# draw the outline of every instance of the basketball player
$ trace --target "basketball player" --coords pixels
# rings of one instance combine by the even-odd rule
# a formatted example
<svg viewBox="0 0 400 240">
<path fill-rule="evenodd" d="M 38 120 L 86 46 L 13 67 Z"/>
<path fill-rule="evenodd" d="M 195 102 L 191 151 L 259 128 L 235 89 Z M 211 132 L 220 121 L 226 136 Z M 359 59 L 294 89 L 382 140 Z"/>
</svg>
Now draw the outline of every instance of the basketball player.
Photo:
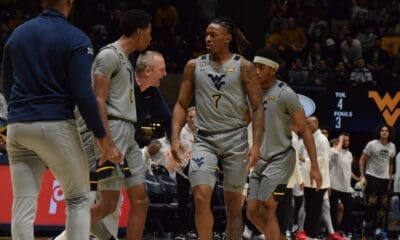
<svg viewBox="0 0 400 240">
<path fill-rule="evenodd" d="M 99 180 L 98 188 L 101 194 L 100 199 L 91 210 L 91 220 L 92 226 L 101 219 L 114 212 L 117 206 L 121 188 L 126 187 L 130 205 L 127 228 L 127 239 L 141 239 L 143 232 L 148 206 L 148 200 L 144 183 L 145 177 L 145 167 L 138 144 L 134 141 L 135 129 L 134 124 L 137 120 L 134 87 L 134 71 L 128 57 L 134 50 L 142 51 L 147 48 L 151 40 L 151 18 L 145 11 L 135 9 L 126 12 L 122 17 L 120 24 L 122 35 L 117 41 L 110 44 L 99 52 L 94 61 L 93 68 L 94 89 L 99 106 L 100 112 L 107 134 L 112 136 L 113 142 L 121 151 L 125 158 L 124 164 L 113 164 L 109 162 L 99 162 L 97 173 Z"/>
<path fill-rule="evenodd" d="M 311 179 L 316 181 L 317 186 L 321 185 L 321 178 L 316 157 L 316 151 L 315 146 L 311 132 L 308 128 L 304 110 L 302 107 L 296 94 L 288 85 L 281 81 L 276 79 L 275 75 L 279 67 L 280 57 L 276 50 L 269 48 L 264 48 L 257 50 L 254 60 L 256 67 L 257 76 L 263 90 L 263 100 L 265 112 L 265 126 L 267 130 L 264 135 L 264 140 L 261 149 L 261 158 L 250 175 L 247 205 L 247 215 L 250 220 L 265 236 L 269 240 L 278 240 L 281 236 L 276 214 L 276 209 L 285 192 L 288 181 L 293 172 L 296 160 L 295 151 L 292 146 L 292 125 L 296 126 L 298 133 L 303 139 L 310 156 L 312 164 L 310 175 Z"/>
<path fill-rule="evenodd" d="M 182 144 L 180 140 L 180 133 L 185 121 L 186 109 L 194 96 L 196 104 L 196 113 L 195 124 L 197 128 L 189 170 L 189 176 L 195 203 L 195 223 L 200 239 L 212 239 L 213 216 L 210 208 L 213 189 L 216 181 L 215 172 L 218 161 L 221 161 L 224 172 L 224 196 L 227 220 L 226 227 L 227 239 L 241 239 L 243 229 L 241 199 L 249 168 L 253 166 L 259 159 L 259 149 L 262 142 L 262 136 L 264 131 L 263 112 L 260 87 L 256 80 L 254 65 L 236 52 L 242 53 L 248 42 L 242 33 L 230 18 L 222 17 L 212 21 L 207 27 L 205 35 L 205 43 L 209 53 L 198 58 L 190 60 L 185 67 L 179 96 L 173 112 L 172 142 L 171 151 L 178 163 L 182 161 L 179 157 L 182 152 Z M 248 150 L 247 133 L 247 126 L 250 121 L 250 111 L 252 112 L 253 136 L 253 147 Z M 252 109 L 248 109 L 246 94 L 249 98 Z"/>
<path fill-rule="evenodd" d="M 135 87 L 135 97 L 138 116 L 138 121 L 136 124 L 136 129 L 140 128 L 141 124 L 145 117 L 149 112 L 154 117 L 166 123 L 166 129 L 171 121 L 171 114 L 165 102 L 165 100 L 159 92 L 160 80 L 166 76 L 166 70 L 165 61 L 163 55 L 156 51 L 147 51 L 139 55 L 136 62 L 135 75 L 136 84 Z M 98 179 L 96 173 L 97 165 L 97 161 L 93 143 L 93 136 L 84 123 L 82 118 L 78 115 L 78 124 L 80 128 L 80 133 L 84 148 L 89 160 L 89 166 L 91 181 L 91 195 L 92 203 L 100 198 L 97 188 Z M 119 198 L 116 209 L 112 214 L 110 214 L 103 218 L 91 227 L 91 232 L 98 240 L 111 240 L 118 239 L 119 211 L 121 198 Z M 66 240 L 65 231 L 53 239 L 56 240 Z"/>
</svg>

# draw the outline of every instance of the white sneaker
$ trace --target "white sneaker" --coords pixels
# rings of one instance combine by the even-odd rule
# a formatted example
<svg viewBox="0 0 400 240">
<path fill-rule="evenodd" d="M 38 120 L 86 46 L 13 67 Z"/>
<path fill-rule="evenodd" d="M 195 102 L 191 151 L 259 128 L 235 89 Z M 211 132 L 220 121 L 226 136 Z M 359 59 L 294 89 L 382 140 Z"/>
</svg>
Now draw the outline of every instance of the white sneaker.
<svg viewBox="0 0 400 240">
<path fill-rule="evenodd" d="M 253 234 L 251 230 L 247 227 L 247 225 L 244 226 L 244 230 L 242 236 L 242 237 L 247 240 L 251 239 Z"/>
<path fill-rule="evenodd" d="M 265 240 L 265 238 L 264 234 L 260 234 L 258 235 L 257 235 L 253 238 L 256 240 Z"/>
<path fill-rule="evenodd" d="M 66 231 L 64 230 L 63 232 L 54 238 L 52 239 L 57 240 L 66 240 Z"/>
<path fill-rule="evenodd" d="M 292 232 L 297 232 L 298 230 L 298 225 L 297 224 L 293 224 L 292 228 Z"/>
</svg>

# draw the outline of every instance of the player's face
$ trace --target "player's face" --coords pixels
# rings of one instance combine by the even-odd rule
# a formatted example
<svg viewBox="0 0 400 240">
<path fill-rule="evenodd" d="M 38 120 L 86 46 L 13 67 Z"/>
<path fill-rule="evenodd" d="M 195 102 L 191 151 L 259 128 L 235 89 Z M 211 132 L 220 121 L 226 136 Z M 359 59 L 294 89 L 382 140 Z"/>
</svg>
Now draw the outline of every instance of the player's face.
<svg viewBox="0 0 400 240">
<path fill-rule="evenodd" d="M 343 136 L 343 139 L 342 148 L 346 148 L 346 150 L 349 146 L 349 141 L 350 141 L 348 136 Z"/>
<path fill-rule="evenodd" d="M 148 153 L 152 156 L 158 153 L 161 147 L 161 145 L 157 145 L 159 144 L 148 147 Z"/>
<path fill-rule="evenodd" d="M 188 112 L 186 117 L 186 121 L 191 129 L 195 129 L 195 121 L 194 123 L 195 115 L 195 111 L 192 111 Z"/>
<path fill-rule="evenodd" d="M 151 86 L 159 87 L 160 85 L 160 80 L 166 76 L 167 75 L 165 62 L 163 57 L 158 55 L 154 55 L 155 58 L 153 67 L 151 69 L 149 77 L 150 82 Z"/>
<path fill-rule="evenodd" d="M 256 63 L 255 64 L 257 77 L 262 87 L 268 86 L 270 82 L 271 83 L 274 78 L 276 71 L 275 69 L 271 67 L 264 64 Z"/>
<path fill-rule="evenodd" d="M 389 137 L 389 129 L 386 127 L 382 127 L 380 131 L 380 137 L 383 139 L 388 139 Z"/>
<path fill-rule="evenodd" d="M 151 33 L 152 29 L 151 24 L 150 24 L 144 29 L 138 29 L 139 39 L 139 49 L 137 50 L 141 51 L 145 50 L 149 45 L 152 39 Z"/>
<path fill-rule="evenodd" d="M 229 48 L 229 44 L 231 40 L 232 37 L 223 26 L 222 26 L 218 24 L 212 23 L 208 25 L 208 26 L 205 33 L 205 39 L 206 49 L 211 53 L 215 53 L 219 52 L 224 49 Z"/>
</svg>

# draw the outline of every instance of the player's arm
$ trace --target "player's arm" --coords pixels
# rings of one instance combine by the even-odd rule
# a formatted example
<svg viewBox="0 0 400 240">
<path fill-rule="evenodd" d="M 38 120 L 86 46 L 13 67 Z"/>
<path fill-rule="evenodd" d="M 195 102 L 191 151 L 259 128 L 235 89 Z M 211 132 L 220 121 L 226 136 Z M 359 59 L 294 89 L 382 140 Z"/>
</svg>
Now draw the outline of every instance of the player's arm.
<svg viewBox="0 0 400 240">
<path fill-rule="evenodd" d="M 109 88 L 111 79 L 99 73 L 95 73 L 94 76 L 93 86 L 100 115 L 102 121 L 106 132 L 106 143 L 102 144 L 107 144 L 110 148 L 110 152 L 107 154 L 111 157 L 100 159 L 99 164 L 100 166 L 107 160 L 111 162 L 118 163 L 123 163 L 123 158 L 122 154 L 116 146 L 112 138 L 111 133 L 109 127 L 106 106 L 106 102 L 109 96 Z"/>
<path fill-rule="evenodd" d="M 172 127 L 171 148 L 171 152 L 174 160 L 180 163 L 182 159 L 179 158 L 179 153 L 183 151 L 183 146 L 180 140 L 180 134 L 181 130 L 185 123 L 186 115 L 186 109 L 189 105 L 193 97 L 194 85 L 195 59 L 191 59 L 186 65 L 183 73 L 183 77 L 178 98 L 176 103 L 174 107 L 172 119 Z"/>
<path fill-rule="evenodd" d="M 248 165 L 248 169 L 254 166 L 260 158 L 260 149 L 263 139 L 265 127 L 264 126 L 264 110 L 262 100 L 262 93 L 260 85 L 256 77 L 256 70 L 254 64 L 247 60 L 243 59 L 241 63 L 241 77 L 245 89 L 250 101 L 252 114 L 253 145 L 246 157 L 247 160 L 250 160 L 250 164 Z"/>
<path fill-rule="evenodd" d="M 360 177 L 362 180 L 365 179 L 365 166 L 369 158 L 369 156 L 365 153 L 363 152 L 360 157 L 359 163 Z"/>
<path fill-rule="evenodd" d="M 394 163 L 394 159 L 395 158 L 391 157 L 389 159 L 389 176 L 388 187 L 388 191 L 392 190 L 391 189 L 391 187 L 393 179 L 393 172 L 394 166 L 393 161 Z"/>
<path fill-rule="evenodd" d="M 291 114 L 291 118 L 293 123 L 297 128 L 298 132 L 298 134 L 303 140 L 304 145 L 307 151 L 310 158 L 311 164 L 310 177 L 311 183 L 315 180 L 317 188 L 318 189 L 322 184 L 322 177 L 320 173 L 317 158 L 316 148 L 312 133 L 311 132 L 307 125 L 307 122 L 305 114 L 304 109 L 301 108 Z"/>
</svg>

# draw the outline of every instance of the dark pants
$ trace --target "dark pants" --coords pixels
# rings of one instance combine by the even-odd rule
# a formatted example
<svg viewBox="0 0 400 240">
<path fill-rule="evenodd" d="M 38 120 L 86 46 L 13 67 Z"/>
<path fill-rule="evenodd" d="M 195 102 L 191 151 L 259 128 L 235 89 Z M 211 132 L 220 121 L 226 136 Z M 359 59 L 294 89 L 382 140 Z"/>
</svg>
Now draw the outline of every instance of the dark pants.
<svg viewBox="0 0 400 240">
<path fill-rule="evenodd" d="M 340 230 L 345 232 L 348 233 L 352 232 L 353 228 L 352 213 L 352 200 L 351 193 L 343 192 L 332 189 L 331 191 L 330 200 L 330 208 L 333 226 L 335 230 Z M 338 209 L 338 203 L 339 199 L 341 201 L 344 207 L 344 211 L 342 221 L 340 222 L 337 221 Z"/>
<path fill-rule="evenodd" d="M 367 199 L 367 204 L 366 219 L 372 229 L 378 228 L 385 228 L 386 224 L 386 216 L 388 208 L 388 187 L 389 179 L 382 179 L 374 177 L 370 175 L 366 175 L 367 185 L 365 190 Z"/>
<path fill-rule="evenodd" d="M 286 231 L 286 230 L 290 230 L 290 227 L 292 223 L 292 218 L 289 216 L 292 216 L 293 212 L 292 199 L 292 189 L 290 188 L 286 188 L 285 194 L 282 199 L 279 203 L 276 212 L 277 217 L 281 233 L 284 235 Z"/>
<path fill-rule="evenodd" d="M 181 233 L 185 233 L 193 229 L 193 212 L 189 210 L 188 205 L 191 200 L 190 194 L 190 184 L 189 180 L 185 178 L 178 173 L 176 175 L 177 185 L 177 189 L 178 211 L 178 232 Z M 186 175 L 188 174 L 189 164 L 183 171 Z"/>
<path fill-rule="evenodd" d="M 299 225 L 298 221 L 298 217 L 300 209 L 303 203 L 304 196 L 294 196 L 294 205 L 293 216 L 292 214 L 293 218 L 293 224 Z"/>
<path fill-rule="evenodd" d="M 327 189 L 321 189 L 317 191 L 316 190 L 315 188 L 309 188 L 305 187 L 304 190 L 305 212 L 306 214 L 304 226 L 305 233 L 306 232 L 310 238 L 315 238 L 319 237 L 321 228 L 321 217 L 323 197 L 326 190 Z"/>
</svg>

